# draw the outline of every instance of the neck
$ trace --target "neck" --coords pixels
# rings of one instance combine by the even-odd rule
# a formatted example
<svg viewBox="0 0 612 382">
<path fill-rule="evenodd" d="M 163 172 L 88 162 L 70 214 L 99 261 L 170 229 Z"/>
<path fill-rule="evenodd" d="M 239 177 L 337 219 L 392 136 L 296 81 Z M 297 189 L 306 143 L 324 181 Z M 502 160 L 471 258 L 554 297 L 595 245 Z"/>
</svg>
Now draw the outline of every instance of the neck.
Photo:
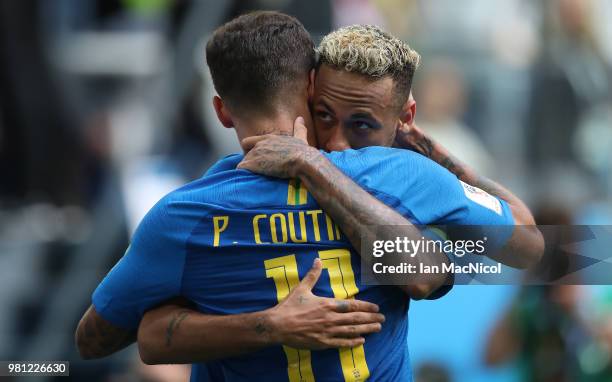
<svg viewBox="0 0 612 382">
<path fill-rule="evenodd" d="M 253 136 L 269 134 L 284 135 L 293 135 L 294 123 L 295 119 L 299 116 L 304 117 L 306 125 L 310 130 L 311 120 L 310 111 L 307 104 L 304 104 L 303 107 L 293 108 L 290 110 L 280 110 L 270 117 L 264 116 L 255 116 L 250 119 L 248 117 L 239 119 L 234 118 L 235 128 L 239 139 L 242 140 L 248 137 Z"/>
<path fill-rule="evenodd" d="M 273 117 L 265 117 L 255 118 L 245 123 L 245 129 L 246 134 L 244 138 L 248 136 L 269 134 L 286 135 L 292 134 L 293 130 L 293 123 L 298 114 L 292 113 L 278 113 Z M 295 117 L 292 115 L 295 114 Z"/>
</svg>

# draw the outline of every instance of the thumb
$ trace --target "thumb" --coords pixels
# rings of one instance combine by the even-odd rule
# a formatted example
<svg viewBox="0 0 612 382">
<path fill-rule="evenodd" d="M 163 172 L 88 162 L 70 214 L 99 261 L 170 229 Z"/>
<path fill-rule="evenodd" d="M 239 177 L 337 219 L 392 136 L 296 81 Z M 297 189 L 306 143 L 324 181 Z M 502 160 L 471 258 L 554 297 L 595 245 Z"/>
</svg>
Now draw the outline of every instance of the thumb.
<svg viewBox="0 0 612 382">
<path fill-rule="evenodd" d="M 298 116 L 294 122 L 293 136 L 301 140 L 306 143 L 307 143 L 307 128 L 306 128 L 304 119 L 302 116 Z"/>
<path fill-rule="evenodd" d="M 310 291 L 314 286 L 318 280 L 321 274 L 322 270 L 322 264 L 320 258 L 315 258 L 314 262 L 312 267 L 300 283 L 300 286 L 302 286 Z"/>
</svg>

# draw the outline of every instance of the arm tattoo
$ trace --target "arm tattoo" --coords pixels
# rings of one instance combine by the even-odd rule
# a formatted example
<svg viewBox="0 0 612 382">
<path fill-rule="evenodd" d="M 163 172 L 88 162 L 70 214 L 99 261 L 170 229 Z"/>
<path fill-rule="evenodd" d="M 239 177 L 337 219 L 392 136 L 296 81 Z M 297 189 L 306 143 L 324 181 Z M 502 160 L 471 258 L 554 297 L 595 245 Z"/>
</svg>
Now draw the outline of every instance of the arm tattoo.
<svg viewBox="0 0 612 382">
<path fill-rule="evenodd" d="M 305 167 L 306 171 L 300 175 L 301 180 L 322 208 L 340 228 L 351 244 L 365 262 L 371 262 L 373 258 L 362 252 L 362 241 L 374 238 L 385 240 L 394 240 L 399 237 L 409 237 L 415 240 L 421 234 L 418 228 L 390 207 L 381 202 L 362 188 L 338 169 L 322 155 L 310 159 Z M 423 262 L 429 265 L 437 265 L 448 261 L 446 255 L 436 252 L 430 256 L 404 257 L 407 262 Z M 440 283 L 445 274 L 427 278 L 428 287 L 437 288 L 436 284 Z M 403 280 L 397 278 L 398 285 L 407 293 L 411 288 Z M 337 306 L 340 312 L 351 308 L 345 301 Z M 392 256 L 386 256 L 383 261 L 391 262 Z"/>
<path fill-rule="evenodd" d="M 107 356 L 133 343 L 136 339 L 136 332 L 116 327 L 101 317 L 91 305 L 81 321 L 76 332 L 76 344 L 83 359 L 93 359 Z"/>
<path fill-rule="evenodd" d="M 442 166 L 446 168 L 459 179 L 473 186 L 477 187 L 490 194 L 505 200 L 508 201 L 511 196 L 504 188 L 495 182 L 483 176 L 480 176 L 467 166 L 451 154 L 444 148 L 437 144 L 433 147 L 435 148 L 431 158 Z"/>
<path fill-rule="evenodd" d="M 458 178 L 462 180 L 465 173 L 465 171 L 462 165 L 461 164 L 457 164 L 454 159 L 450 156 L 446 156 L 440 161 L 440 165 L 446 168 Z"/>
<path fill-rule="evenodd" d="M 361 243 L 360 230 L 361 225 L 368 221 L 371 216 L 366 209 L 355 208 L 354 205 L 360 205 L 361 200 L 356 200 L 360 194 L 351 191 L 356 185 L 345 177 L 338 177 L 330 166 L 334 166 L 324 158 L 318 158 L 314 164 L 317 169 L 319 176 L 306 175 L 305 180 L 306 186 L 318 202 L 340 227 L 343 232 L 349 239 L 355 248 L 360 248 Z M 324 187 L 308 187 L 308 184 L 322 186 L 317 180 L 325 180 Z M 351 195 L 351 197 L 342 197 L 345 195 Z M 366 205 L 372 205 L 366 202 Z"/>
<path fill-rule="evenodd" d="M 400 214 L 371 195 L 338 169 L 321 154 L 305 163 L 305 172 L 300 172 L 300 178 L 322 208 L 341 229 L 355 250 L 361 255 L 361 259 L 368 263 L 374 259 L 362 251 L 362 239 L 368 241 L 372 238 L 387 240 L 394 240 L 399 237 L 409 237 L 413 240 L 418 240 L 421 234 L 420 230 Z M 448 262 L 446 255 L 437 251 L 429 256 L 412 257 L 403 255 L 402 259 L 408 262 L 422 262 L 428 265 L 437 265 Z M 426 288 L 424 293 L 429 293 L 429 288 L 436 288 L 446 279 L 446 275 L 442 274 L 424 278 Z M 421 293 L 405 283 L 401 278 L 395 278 L 394 283 L 408 293 Z M 386 256 L 382 261 L 391 262 L 392 256 Z M 338 309 L 346 309 L 351 307 L 340 305 Z"/>
<path fill-rule="evenodd" d="M 254 328 L 256 333 L 259 335 L 269 334 L 270 330 L 264 317 L 258 317 L 255 322 L 255 326 Z"/>
<path fill-rule="evenodd" d="M 510 198 L 507 191 L 501 186 L 497 183 L 485 177 L 479 177 L 476 182 L 475 186 L 485 191 L 490 194 L 498 197 L 507 201 Z"/>
<path fill-rule="evenodd" d="M 172 343 L 172 338 L 174 334 L 183 320 L 188 316 L 190 312 L 186 310 L 184 310 L 175 314 L 175 315 L 168 325 L 166 333 L 166 347 L 170 347 Z"/>
<path fill-rule="evenodd" d="M 497 183 L 483 176 L 477 174 L 466 165 L 462 163 L 444 149 L 437 149 L 432 158 L 433 159 L 442 166 L 446 168 L 458 178 L 464 182 L 476 187 L 477 187 L 490 194 L 505 200 L 509 197 L 507 192 Z"/>
<path fill-rule="evenodd" d="M 434 150 L 434 146 L 432 140 L 425 136 L 421 137 L 416 143 L 416 145 L 422 154 L 429 158 L 431 158 L 433 154 Z"/>
<path fill-rule="evenodd" d="M 375 227 L 383 222 L 391 226 L 410 223 L 389 207 L 379 202 L 339 170 L 323 156 L 314 156 L 307 161 L 316 169 L 315 173 L 307 172 L 301 177 L 306 187 L 312 194 L 319 204 L 340 228 L 349 240 L 354 248 L 360 250 L 362 230 Z"/>
</svg>

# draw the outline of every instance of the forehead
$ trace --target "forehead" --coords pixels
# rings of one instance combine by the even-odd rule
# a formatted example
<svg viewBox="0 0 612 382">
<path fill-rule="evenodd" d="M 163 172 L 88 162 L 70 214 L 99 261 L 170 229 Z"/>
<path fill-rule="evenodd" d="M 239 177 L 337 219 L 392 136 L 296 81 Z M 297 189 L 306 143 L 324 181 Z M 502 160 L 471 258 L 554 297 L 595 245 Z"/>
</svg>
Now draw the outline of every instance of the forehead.
<svg viewBox="0 0 612 382">
<path fill-rule="evenodd" d="M 375 110 L 382 111 L 392 106 L 393 96 L 393 78 L 387 77 L 376 79 L 363 75 L 333 68 L 328 65 L 324 64 L 319 69 L 315 81 L 315 101 L 322 101 L 335 106 L 355 108 L 365 108 Z"/>
</svg>

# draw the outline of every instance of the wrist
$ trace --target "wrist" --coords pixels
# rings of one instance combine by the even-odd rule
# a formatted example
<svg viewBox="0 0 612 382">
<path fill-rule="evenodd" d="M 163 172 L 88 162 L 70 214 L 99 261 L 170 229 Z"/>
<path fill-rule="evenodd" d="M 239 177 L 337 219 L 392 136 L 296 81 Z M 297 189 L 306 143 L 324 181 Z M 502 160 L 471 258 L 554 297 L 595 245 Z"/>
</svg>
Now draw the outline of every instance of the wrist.
<svg viewBox="0 0 612 382">
<path fill-rule="evenodd" d="M 297 157 L 294 164 L 291 169 L 291 178 L 301 178 L 306 175 L 315 163 L 317 158 L 322 158 L 323 154 L 317 149 L 311 146 L 306 146 L 304 149 Z"/>
<path fill-rule="evenodd" d="M 255 331 L 260 335 L 261 335 L 265 345 L 277 345 L 283 343 L 282 326 L 282 317 L 279 317 L 276 307 L 272 307 L 257 314 L 255 326 Z"/>
</svg>

